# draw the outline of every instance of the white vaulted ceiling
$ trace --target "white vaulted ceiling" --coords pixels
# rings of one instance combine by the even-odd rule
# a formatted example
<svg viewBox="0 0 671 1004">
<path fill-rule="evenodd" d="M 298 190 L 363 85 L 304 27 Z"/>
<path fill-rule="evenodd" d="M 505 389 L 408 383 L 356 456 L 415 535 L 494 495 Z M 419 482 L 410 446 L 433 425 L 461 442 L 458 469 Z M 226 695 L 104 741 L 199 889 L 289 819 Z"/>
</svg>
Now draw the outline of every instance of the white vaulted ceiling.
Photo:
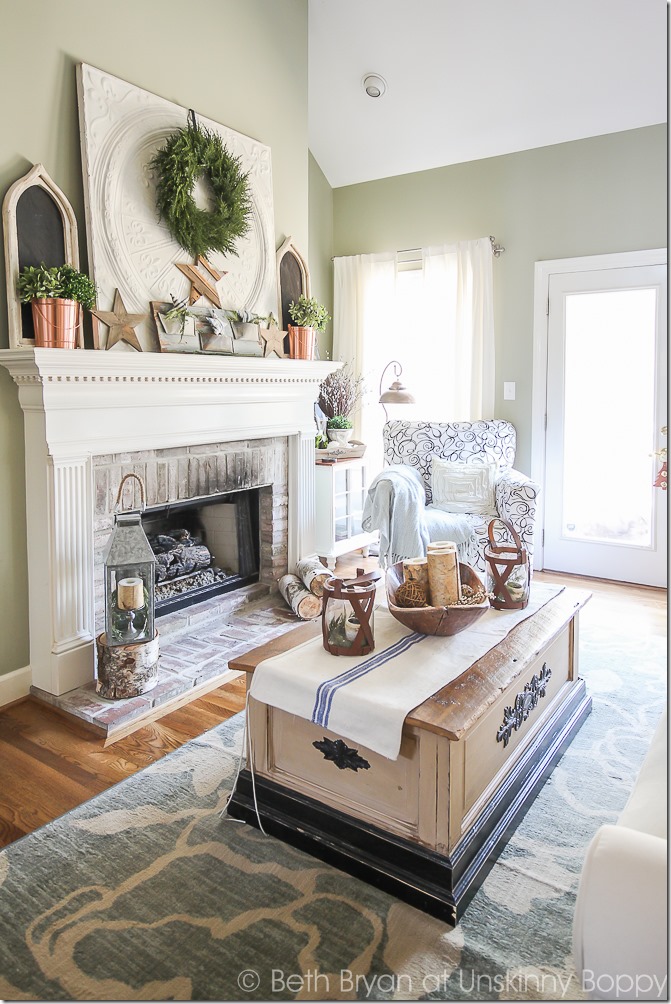
<svg viewBox="0 0 671 1004">
<path fill-rule="evenodd" d="M 309 146 L 331 186 L 335 187 L 659 123 L 666 120 L 667 74 L 666 0 L 309 0 Z M 389 88 L 382 98 L 372 99 L 363 92 L 362 79 L 367 72 L 383 75 Z"/>
</svg>

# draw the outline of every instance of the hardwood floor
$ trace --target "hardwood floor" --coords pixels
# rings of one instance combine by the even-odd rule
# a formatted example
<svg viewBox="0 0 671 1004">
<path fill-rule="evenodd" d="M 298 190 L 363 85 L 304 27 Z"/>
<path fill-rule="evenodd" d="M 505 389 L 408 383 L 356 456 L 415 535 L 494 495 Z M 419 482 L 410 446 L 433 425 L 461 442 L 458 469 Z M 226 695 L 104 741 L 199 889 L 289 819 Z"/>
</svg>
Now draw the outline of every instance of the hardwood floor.
<svg viewBox="0 0 671 1004">
<path fill-rule="evenodd" d="M 4 846 L 89 799 L 158 759 L 243 709 L 245 701 L 244 679 L 240 677 L 106 747 L 102 738 L 35 699 L 29 698 L 0 710 L 0 846 Z"/>
<path fill-rule="evenodd" d="M 28 698 L 0 710 L 0 847 L 7 845 L 131 775 L 244 708 L 244 680 L 242 676 L 106 747 L 103 739 L 33 698 Z M 585 611 L 586 616 L 607 624 L 626 616 L 633 630 L 666 638 L 666 591 L 538 572 L 539 580 L 578 585 L 592 590 L 593 596 Z M 336 574 L 346 577 L 354 574 L 356 567 L 375 568 L 378 560 L 354 553 L 338 560 Z"/>
</svg>

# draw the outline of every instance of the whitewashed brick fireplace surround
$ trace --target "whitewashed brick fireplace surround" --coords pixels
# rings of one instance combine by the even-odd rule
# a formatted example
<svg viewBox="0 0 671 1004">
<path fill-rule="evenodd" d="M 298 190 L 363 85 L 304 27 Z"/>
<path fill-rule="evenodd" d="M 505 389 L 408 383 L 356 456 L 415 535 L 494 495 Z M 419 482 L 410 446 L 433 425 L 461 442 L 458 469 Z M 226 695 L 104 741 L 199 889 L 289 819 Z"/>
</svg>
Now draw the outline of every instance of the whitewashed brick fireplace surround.
<svg viewBox="0 0 671 1004">
<path fill-rule="evenodd" d="M 259 462 L 258 485 L 280 484 L 277 475 L 286 471 L 286 510 L 278 492 L 265 494 L 266 502 L 282 520 L 286 512 L 286 561 L 290 568 L 300 556 L 314 552 L 314 406 L 320 381 L 340 363 L 195 355 L 22 348 L 0 351 L 0 363 L 8 369 L 17 385 L 24 413 L 31 685 L 57 697 L 94 679 L 94 565 L 96 509 L 103 486 L 95 471 L 108 470 L 106 491 L 110 493 L 109 470 L 147 462 L 147 450 L 157 463 L 172 450 L 194 458 L 192 471 L 201 466 L 197 494 L 214 494 L 227 484 L 201 472 L 212 469 L 212 457 L 249 455 L 250 471 Z M 266 540 L 265 573 L 282 565 L 284 542 Z M 165 488 L 149 487 L 169 497 L 158 501 L 178 501 L 178 478 L 169 482 L 167 465 Z"/>
</svg>

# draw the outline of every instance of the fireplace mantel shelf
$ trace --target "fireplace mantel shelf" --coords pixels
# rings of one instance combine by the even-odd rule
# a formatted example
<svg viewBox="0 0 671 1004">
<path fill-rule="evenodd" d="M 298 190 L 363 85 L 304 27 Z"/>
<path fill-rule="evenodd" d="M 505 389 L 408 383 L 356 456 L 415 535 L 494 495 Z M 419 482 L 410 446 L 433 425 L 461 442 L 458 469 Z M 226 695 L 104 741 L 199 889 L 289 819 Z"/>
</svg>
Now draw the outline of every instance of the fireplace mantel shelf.
<svg viewBox="0 0 671 1004">
<path fill-rule="evenodd" d="M 283 359 L 106 351 L 21 348 L 0 351 L 0 364 L 8 369 L 18 387 L 20 404 L 27 416 L 43 413 L 47 452 L 52 458 L 211 443 L 233 439 L 315 433 L 313 407 L 318 395 L 320 382 L 342 363 Z"/>
<path fill-rule="evenodd" d="M 221 383 L 288 384 L 321 382 L 328 373 L 340 367 L 340 362 L 230 356 L 211 354 L 113 352 L 38 348 L 0 350 L 0 364 L 8 369 L 17 384 L 55 382 L 162 383 Z"/>
</svg>

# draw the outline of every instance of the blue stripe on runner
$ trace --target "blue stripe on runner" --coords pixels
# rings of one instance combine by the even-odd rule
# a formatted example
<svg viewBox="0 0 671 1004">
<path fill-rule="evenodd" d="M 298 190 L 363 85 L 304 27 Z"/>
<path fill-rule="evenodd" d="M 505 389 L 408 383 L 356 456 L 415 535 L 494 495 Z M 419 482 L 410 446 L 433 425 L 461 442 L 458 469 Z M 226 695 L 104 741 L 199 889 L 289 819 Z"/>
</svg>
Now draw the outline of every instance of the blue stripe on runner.
<svg viewBox="0 0 671 1004">
<path fill-rule="evenodd" d="M 350 683 L 368 674 L 423 640 L 427 635 L 411 633 L 352 669 L 328 680 L 323 682 L 317 689 L 315 704 L 311 720 L 314 723 L 327 727 L 334 697 L 338 690 Z"/>
<path fill-rule="evenodd" d="M 312 721 L 317 724 L 325 724 L 321 719 L 326 713 L 326 706 L 330 689 L 339 685 L 344 685 L 357 678 L 356 675 L 360 669 L 367 671 L 385 662 L 399 651 L 400 646 L 405 645 L 412 635 L 406 635 L 392 645 L 376 653 L 368 659 L 354 667 L 322 682 L 317 689 L 315 706 L 313 712 Z"/>
</svg>

